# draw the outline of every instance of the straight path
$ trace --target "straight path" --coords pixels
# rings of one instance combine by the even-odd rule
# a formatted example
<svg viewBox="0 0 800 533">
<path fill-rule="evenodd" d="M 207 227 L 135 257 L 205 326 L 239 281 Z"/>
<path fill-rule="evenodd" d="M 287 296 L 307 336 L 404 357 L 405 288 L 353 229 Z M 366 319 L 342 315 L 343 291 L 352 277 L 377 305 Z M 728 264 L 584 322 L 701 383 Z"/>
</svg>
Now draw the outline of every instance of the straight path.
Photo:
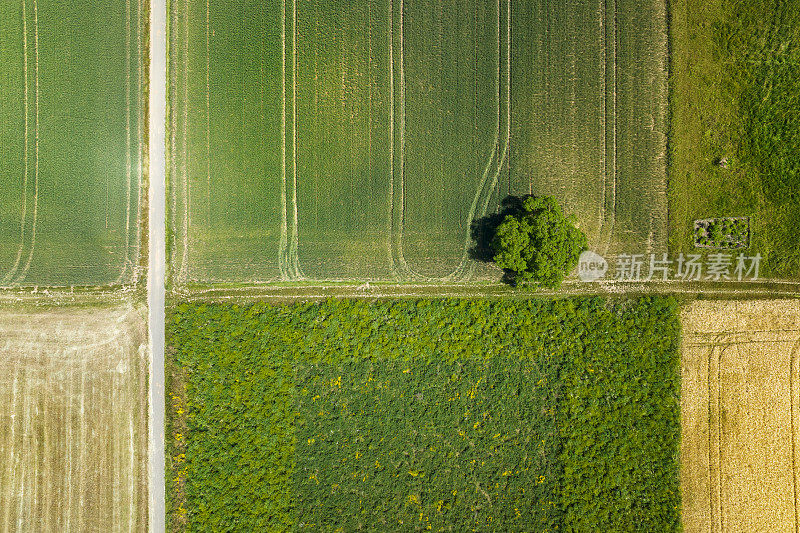
<svg viewBox="0 0 800 533">
<path fill-rule="evenodd" d="M 273 301 L 288 302 L 296 300 L 318 300 L 330 298 L 362 298 L 366 299 L 391 298 L 550 298 L 584 296 L 635 297 L 657 294 L 675 295 L 679 298 L 695 298 L 701 294 L 720 299 L 791 298 L 800 296 L 800 282 L 773 280 L 756 281 L 684 282 L 677 281 L 621 282 L 609 280 L 594 282 L 567 281 L 557 290 L 519 290 L 500 283 L 455 283 L 451 284 L 409 283 L 398 284 L 374 282 L 362 284 L 350 283 L 328 283 L 260 284 L 217 287 L 210 285 L 197 285 L 187 289 L 173 289 L 169 297 L 186 301 L 242 302 L 249 301 Z"/>
<path fill-rule="evenodd" d="M 166 113 L 166 0 L 151 0 L 150 9 L 149 135 L 149 257 L 148 293 L 150 358 L 149 401 L 149 532 L 160 533 L 165 531 L 165 483 L 164 472 L 165 398 L 164 394 L 165 304 L 165 139 Z"/>
</svg>

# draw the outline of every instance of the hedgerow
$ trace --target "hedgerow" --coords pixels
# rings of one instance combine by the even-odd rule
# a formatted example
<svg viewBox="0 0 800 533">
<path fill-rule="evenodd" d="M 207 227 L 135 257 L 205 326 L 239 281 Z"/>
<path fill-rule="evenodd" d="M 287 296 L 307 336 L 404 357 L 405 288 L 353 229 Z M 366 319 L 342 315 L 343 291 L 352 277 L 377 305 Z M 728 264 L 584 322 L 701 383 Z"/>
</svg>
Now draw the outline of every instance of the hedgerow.
<svg viewBox="0 0 800 533">
<path fill-rule="evenodd" d="M 175 349 L 174 364 L 186 371 L 185 495 L 188 530 L 277 531 L 414 531 L 568 531 L 675 530 L 679 515 L 677 480 L 678 419 L 677 322 L 674 301 L 660 298 L 614 303 L 596 298 L 543 301 L 432 300 L 380 302 L 337 300 L 281 306 L 180 305 L 170 314 L 169 342 Z"/>
</svg>

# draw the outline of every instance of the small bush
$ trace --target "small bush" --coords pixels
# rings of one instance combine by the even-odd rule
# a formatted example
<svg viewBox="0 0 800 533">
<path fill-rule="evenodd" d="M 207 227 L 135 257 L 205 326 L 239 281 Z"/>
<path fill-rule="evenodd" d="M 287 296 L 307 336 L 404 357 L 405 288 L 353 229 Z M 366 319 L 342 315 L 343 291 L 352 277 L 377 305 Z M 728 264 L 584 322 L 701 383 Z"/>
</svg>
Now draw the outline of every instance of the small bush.
<svg viewBox="0 0 800 533">
<path fill-rule="evenodd" d="M 745 218 L 718 218 L 695 221 L 695 245 L 704 247 L 728 249 L 748 248 L 750 239 L 749 219 Z"/>
</svg>

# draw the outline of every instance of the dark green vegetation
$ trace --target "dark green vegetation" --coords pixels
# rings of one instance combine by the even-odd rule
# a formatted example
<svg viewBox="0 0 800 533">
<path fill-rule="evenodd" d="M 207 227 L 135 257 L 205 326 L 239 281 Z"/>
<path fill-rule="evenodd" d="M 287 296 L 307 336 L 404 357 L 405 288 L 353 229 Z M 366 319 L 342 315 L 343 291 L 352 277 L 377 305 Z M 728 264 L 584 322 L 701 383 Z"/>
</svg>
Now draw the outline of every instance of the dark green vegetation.
<svg viewBox="0 0 800 533">
<path fill-rule="evenodd" d="M 135 282 L 139 265 L 139 243 L 140 185 L 142 174 L 144 91 L 143 56 L 147 18 L 139 1 L 122 2 L 118 0 L 55 2 L 28 0 L 0 4 L 0 222 L 0 285 L 103 285 Z"/>
<path fill-rule="evenodd" d="M 500 272 L 469 257 L 471 222 L 497 209 L 500 199 L 510 194 L 543 193 L 562 199 L 595 250 L 634 253 L 666 247 L 666 17 L 663 1 L 618 0 L 605 2 L 426 0 L 405 2 L 330 0 L 272 2 L 187 0 L 170 4 L 170 86 L 169 245 L 172 280 L 178 284 L 294 280 L 368 280 L 431 282 L 498 279 Z"/>
<path fill-rule="evenodd" d="M 724 218 L 720 219 L 712 219 L 695 221 L 695 244 L 703 247 L 724 248 L 744 248 L 748 246 L 749 242 L 749 220 L 746 218 Z"/>
<path fill-rule="evenodd" d="M 751 248 L 764 257 L 763 272 L 773 277 L 796 278 L 800 272 L 800 249 L 797 245 L 800 226 L 800 99 L 800 0 L 776 0 L 757 2 L 742 0 L 714 0 L 702 3 L 686 0 L 672 2 L 673 98 L 672 132 L 673 137 L 670 197 L 670 216 L 671 246 L 674 252 L 690 250 L 694 240 L 692 220 L 713 217 L 751 216 Z"/>
<path fill-rule="evenodd" d="M 426 357 L 387 359 L 357 358 L 335 363 L 299 363 L 296 380 L 303 385 L 295 401 L 300 420 L 296 428 L 296 461 L 292 487 L 296 495 L 295 520 L 308 531 L 358 530 L 363 528 L 386 531 L 431 528 L 524 530 L 531 527 L 544 531 L 555 530 L 559 520 L 557 497 L 559 470 L 554 408 L 558 367 L 550 359 L 458 358 L 440 360 L 431 353 Z"/>
<path fill-rule="evenodd" d="M 587 248 L 586 235 L 576 228 L 574 215 L 567 218 L 554 198 L 530 196 L 522 200 L 519 212 L 507 215 L 497 228 L 492 241 L 492 247 L 495 253 L 494 260 L 498 267 L 511 272 L 513 284 L 528 284 L 550 288 L 558 288 L 566 275 L 577 265 L 580 254 Z"/>
<path fill-rule="evenodd" d="M 676 531 L 680 517 L 677 467 L 679 370 L 677 305 L 668 297 L 614 302 L 595 298 L 546 301 L 427 300 L 384 302 L 338 300 L 282 306 L 256 305 L 179 304 L 168 321 L 173 399 L 169 416 L 171 473 L 167 474 L 172 522 L 183 528 L 180 507 L 184 505 L 187 530 L 327 530 L 410 531 L 419 529 L 472 531 Z"/>
</svg>

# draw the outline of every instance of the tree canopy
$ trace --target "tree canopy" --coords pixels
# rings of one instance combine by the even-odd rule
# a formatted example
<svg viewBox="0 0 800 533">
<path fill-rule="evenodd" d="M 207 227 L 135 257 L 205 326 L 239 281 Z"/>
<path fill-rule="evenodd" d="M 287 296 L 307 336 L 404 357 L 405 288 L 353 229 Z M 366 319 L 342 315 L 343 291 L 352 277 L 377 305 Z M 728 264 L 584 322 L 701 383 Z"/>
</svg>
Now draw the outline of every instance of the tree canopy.
<svg viewBox="0 0 800 533">
<path fill-rule="evenodd" d="M 509 273 L 512 283 L 555 288 L 559 287 L 566 274 L 577 265 L 581 252 L 587 249 L 587 238 L 575 225 L 574 216 L 566 217 L 561 208 L 553 197 L 545 196 L 525 196 L 517 210 L 506 215 L 504 219 L 497 227 L 491 243 L 494 262 Z"/>
</svg>

